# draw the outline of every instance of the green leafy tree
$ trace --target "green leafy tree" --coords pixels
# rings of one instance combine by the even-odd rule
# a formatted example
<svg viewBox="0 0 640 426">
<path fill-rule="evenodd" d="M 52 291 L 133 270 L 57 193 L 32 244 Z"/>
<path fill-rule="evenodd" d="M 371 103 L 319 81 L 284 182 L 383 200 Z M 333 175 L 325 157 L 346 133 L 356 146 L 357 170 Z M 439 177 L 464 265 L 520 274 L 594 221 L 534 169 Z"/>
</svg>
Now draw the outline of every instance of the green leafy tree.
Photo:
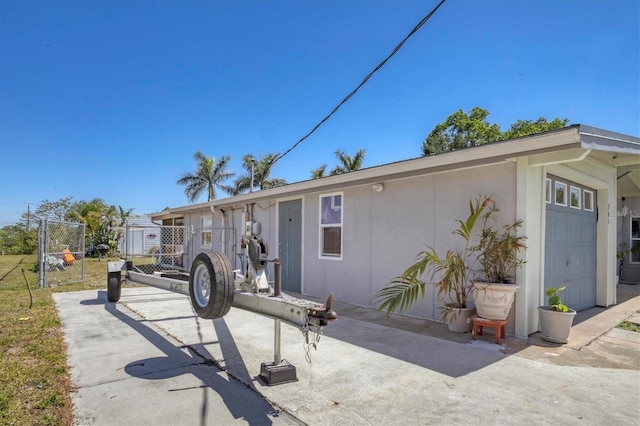
<svg viewBox="0 0 640 426">
<path fill-rule="evenodd" d="M 332 175 L 342 174 L 361 169 L 366 153 L 365 149 L 359 149 L 352 157 L 341 150 L 336 150 L 335 153 L 339 163 L 331 172 L 331 176 Z"/>
<path fill-rule="evenodd" d="M 423 143 L 422 148 L 423 157 L 441 153 L 485 144 L 503 140 L 516 138 L 565 127 L 569 123 L 568 119 L 555 118 L 550 121 L 542 117 L 537 120 L 519 120 L 512 124 L 508 130 L 503 133 L 497 124 L 492 124 L 487 121 L 489 111 L 475 106 L 467 113 L 460 110 L 452 114 L 443 122 L 435 126 Z"/>
<path fill-rule="evenodd" d="M 79 222 L 85 224 L 85 233 L 90 245 L 95 244 L 109 244 L 109 218 L 108 211 L 109 207 L 101 198 L 96 198 L 90 201 L 81 201 L 74 203 L 71 211 L 66 215 L 65 220 Z"/>
<path fill-rule="evenodd" d="M 71 211 L 66 215 L 66 220 L 80 222 L 85 224 L 85 232 L 89 247 L 100 244 L 107 244 L 113 251 L 117 246 L 118 240 L 122 238 L 122 228 L 126 222 L 127 218 L 131 217 L 133 209 L 126 210 L 120 206 L 108 205 L 101 198 L 96 198 L 90 201 L 81 201 L 74 203 Z"/>
<path fill-rule="evenodd" d="M 228 166 L 231 156 L 223 156 L 216 162 L 214 157 L 208 157 L 200 151 L 196 151 L 194 155 L 197 165 L 195 172 L 182 174 L 182 177 L 177 180 L 177 184 L 185 186 L 185 194 L 190 202 L 193 203 L 200 197 L 203 192 L 207 191 L 207 202 L 216 198 L 216 188 L 228 193 L 232 193 L 232 188 L 223 184 L 224 181 L 236 175 L 228 170 Z"/>
<path fill-rule="evenodd" d="M 461 109 L 452 114 L 443 122 L 437 125 L 429 134 L 423 143 L 422 150 L 423 156 L 427 156 L 445 152 L 477 146 L 497 141 L 501 139 L 501 135 L 500 127 L 496 124 L 490 124 L 487 120 L 489 113 L 487 110 L 478 107 L 474 107 L 467 113 L 463 112 Z"/>
<path fill-rule="evenodd" d="M 508 130 L 502 134 L 502 139 L 511 139 L 558 129 L 566 127 L 570 120 L 566 119 L 555 118 L 550 121 L 541 117 L 535 121 L 531 120 L 519 120 L 512 124 Z"/>
<path fill-rule="evenodd" d="M 233 190 L 232 195 L 237 195 L 251 190 L 261 190 L 273 188 L 286 185 L 288 183 L 283 179 L 270 177 L 272 167 L 275 161 L 278 157 L 280 153 L 269 153 L 257 159 L 252 154 L 246 154 L 243 158 L 243 166 L 247 173 L 236 180 Z M 251 188 L 251 176 L 253 168 L 253 188 Z"/>
<path fill-rule="evenodd" d="M 0 229 L 0 254 L 5 255 L 12 255 L 35 254 L 37 249 L 37 228 L 33 227 L 27 230 L 25 225 L 21 223 L 18 224 L 6 226 Z"/>
</svg>

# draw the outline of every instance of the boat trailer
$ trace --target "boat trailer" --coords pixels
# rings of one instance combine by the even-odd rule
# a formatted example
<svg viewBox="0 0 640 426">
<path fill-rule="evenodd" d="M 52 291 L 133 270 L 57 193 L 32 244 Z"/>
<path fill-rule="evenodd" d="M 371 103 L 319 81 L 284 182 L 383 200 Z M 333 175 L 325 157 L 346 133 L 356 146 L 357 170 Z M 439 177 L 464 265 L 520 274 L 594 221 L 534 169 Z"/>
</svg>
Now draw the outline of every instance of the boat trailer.
<svg viewBox="0 0 640 426">
<path fill-rule="evenodd" d="M 280 263 L 278 259 L 268 260 L 266 250 L 266 243 L 254 237 L 243 240 L 243 246 L 248 258 L 246 271 L 233 270 L 227 255 L 216 251 L 202 252 L 195 257 L 189 273 L 175 269 L 161 268 L 149 272 L 155 265 L 135 265 L 133 261 L 122 259 L 108 262 L 108 274 L 107 297 L 110 302 L 119 302 L 122 283 L 142 284 L 189 296 L 193 309 L 200 318 L 207 319 L 220 318 L 227 314 L 232 306 L 266 316 L 274 319 L 274 361 L 261 363 L 260 376 L 268 386 L 297 381 L 296 370 L 294 366 L 281 358 L 280 345 L 281 321 L 300 329 L 308 342 L 310 332 L 320 333 L 323 327 L 337 319 L 337 315 L 332 309 L 332 294 L 328 295 L 325 305 L 291 296 L 281 292 L 280 275 Z M 274 263 L 274 278 L 272 287 L 267 279 L 267 267 L 269 263 Z"/>
</svg>

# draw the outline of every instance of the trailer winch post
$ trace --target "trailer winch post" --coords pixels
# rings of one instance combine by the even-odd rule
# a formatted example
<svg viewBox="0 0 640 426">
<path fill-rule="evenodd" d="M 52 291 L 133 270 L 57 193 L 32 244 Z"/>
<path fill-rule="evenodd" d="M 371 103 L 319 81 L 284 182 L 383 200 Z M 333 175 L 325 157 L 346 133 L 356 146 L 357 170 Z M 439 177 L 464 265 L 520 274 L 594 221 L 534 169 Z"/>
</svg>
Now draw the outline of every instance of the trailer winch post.
<svg viewBox="0 0 640 426">
<path fill-rule="evenodd" d="M 280 348 L 281 340 L 281 323 L 280 319 L 274 319 L 274 364 L 277 365 L 281 363 L 281 352 Z"/>
<path fill-rule="evenodd" d="M 296 367 L 281 358 L 281 320 L 275 317 L 274 322 L 274 359 L 272 363 L 261 363 L 260 377 L 270 386 L 285 383 L 297 381 Z M 281 297 L 281 291 L 280 262 L 277 258 L 273 260 L 274 264 L 274 292 L 272 297 Z"/>
<path fill-rule="evenodd" d="M 277 297 L 281 296 L 281 276 L 280 278 L 281 270 L 280 268 L 281 266 L 280 262 L 278 258 L 277 258 L 273 260 L 274 264 L 274 292 L 273 297 Z"/>
<path fill-rule="evenodd" d="M 277 365 L 281 363 L 281 323 L 280 319 L 274 319 L 274 364 Z M 279 297 L 281 294 L 280 260 L 277 257 L 274 261 L 274 297 Z"/>
</svg>

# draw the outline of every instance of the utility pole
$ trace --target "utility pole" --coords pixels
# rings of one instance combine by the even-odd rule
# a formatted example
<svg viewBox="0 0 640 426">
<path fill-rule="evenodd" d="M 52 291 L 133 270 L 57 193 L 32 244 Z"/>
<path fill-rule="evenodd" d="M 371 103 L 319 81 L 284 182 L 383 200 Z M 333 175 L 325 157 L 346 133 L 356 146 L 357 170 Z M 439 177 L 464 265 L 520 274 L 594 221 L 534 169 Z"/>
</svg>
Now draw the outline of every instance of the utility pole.
<svg viewBox="0 0 640 426">
<path fill-rule="evenodd" d="M 27 225 L 26 229 L 28 233 L 30 229 L 30 203 L 27 203 Z"/>
</svg>

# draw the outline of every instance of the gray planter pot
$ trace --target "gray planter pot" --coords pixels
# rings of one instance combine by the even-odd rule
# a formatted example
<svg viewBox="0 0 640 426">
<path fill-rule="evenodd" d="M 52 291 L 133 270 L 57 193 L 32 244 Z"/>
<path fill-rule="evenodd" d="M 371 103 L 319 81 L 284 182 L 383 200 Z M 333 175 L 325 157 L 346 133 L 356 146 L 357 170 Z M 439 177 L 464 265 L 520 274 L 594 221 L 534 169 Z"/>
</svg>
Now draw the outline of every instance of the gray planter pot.
<svg viewBox="0 0 640 426">
<path fill-rule="evenodd" d="M 569 309 L 569 312 L 563 312 L 551 311 L 547 306 L 538 306 L 540 329 L 542 339 L 549 342 L 554 343 L 564 344 L 568 342 L 569 337 L 573 321 L 577 311 Z"/>
<path fill-rule="evenodd" d="M 463 309 L 454 308 L 455 310 L 456 318 L 452 320 L 448 323 L 448 327 L 449 331 L 456 333 L 467 333 L 472 331 L 473 324 L 471 318 L 476 314 L 476 308 L 461 308 Z"/>
</svg>

